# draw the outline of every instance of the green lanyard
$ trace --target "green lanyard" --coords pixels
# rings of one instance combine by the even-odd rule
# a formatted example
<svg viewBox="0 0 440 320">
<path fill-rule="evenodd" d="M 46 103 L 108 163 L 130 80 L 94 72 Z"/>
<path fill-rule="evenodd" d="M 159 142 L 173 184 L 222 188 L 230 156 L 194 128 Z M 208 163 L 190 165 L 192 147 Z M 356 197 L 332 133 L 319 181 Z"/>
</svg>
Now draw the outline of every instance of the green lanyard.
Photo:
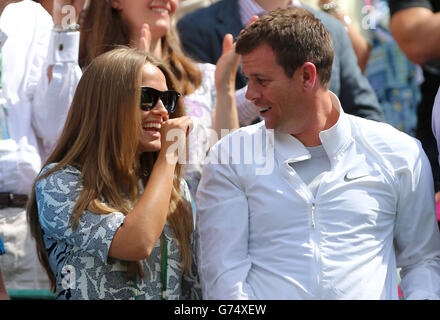
<svg viewBox="0 0 440 320">
<path fill-rule="evenodd" d="M 162 232 L 161 237 L 161 267 L 162 287 L 162 294 L 161 298 L 162 300 L 166 300 L 167 279 L 167 262 L 168 252 L 167 243 L 164 232 Z"/>
<path fill-rule="evenodd" d="M 167 269 L 168 265 L 167 263 L 168 257 L 168 253 L 167 242 L 165 237 L 164 232 L 162 232 L 160 240 L 161 240 L 161 273 L 162 289 L 161 300 L 166 300 L 167 278 Z M 135 300 L 139 300 L 138 299 L 137 274 L 134 279 L 135 296 Z"/>
</svg>

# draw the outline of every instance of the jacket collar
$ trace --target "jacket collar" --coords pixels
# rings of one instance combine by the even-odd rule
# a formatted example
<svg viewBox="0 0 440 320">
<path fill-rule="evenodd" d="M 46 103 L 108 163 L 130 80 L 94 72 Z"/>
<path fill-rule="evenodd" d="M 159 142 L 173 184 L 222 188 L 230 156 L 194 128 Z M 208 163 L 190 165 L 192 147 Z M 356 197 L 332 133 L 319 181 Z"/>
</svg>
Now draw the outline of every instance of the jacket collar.
<svg viewBox="0 0 440 320">
<path fill-rule="evenodd" d="M 330 92 L 333 107 L 337 109 L 339 113 L 339 117 L 335 125 L 328 129 L 320 132 L 319 136 L 323 146 L 331 162 L 332 163 L 349 145 L 353 141 L 351 127 L 349 119 L 342 108 L 339 100 L 336 95 Z M 274 133 L 275 151 L 280 157 L 280 161 L 296 162 L 309 159 L 311 156 L 306 147 L 295 137 L 289 134 Z"/>
</svg>

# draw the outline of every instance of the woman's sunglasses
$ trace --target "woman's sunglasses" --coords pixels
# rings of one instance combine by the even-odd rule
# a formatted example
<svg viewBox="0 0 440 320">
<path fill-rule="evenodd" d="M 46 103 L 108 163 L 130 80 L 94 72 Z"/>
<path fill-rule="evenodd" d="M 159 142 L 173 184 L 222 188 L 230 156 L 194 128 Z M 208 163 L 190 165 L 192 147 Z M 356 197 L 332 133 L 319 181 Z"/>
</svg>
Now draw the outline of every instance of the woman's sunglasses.
<svg viewBox="0 0 440 320">
<path fill-rule="evenodd" d="M 141 86 L 141 93 L 140 108 L 145 111 L 149 111 L 153 109 L 156 105 L 159 99 L 160 99 L 167 110 L 168 114 L 170 114 L 174 112 L 176 108 L 178 99 L 180 97 L 180 93 L 174 90 L 160 91 L 150 87 Z"/>
</svg>

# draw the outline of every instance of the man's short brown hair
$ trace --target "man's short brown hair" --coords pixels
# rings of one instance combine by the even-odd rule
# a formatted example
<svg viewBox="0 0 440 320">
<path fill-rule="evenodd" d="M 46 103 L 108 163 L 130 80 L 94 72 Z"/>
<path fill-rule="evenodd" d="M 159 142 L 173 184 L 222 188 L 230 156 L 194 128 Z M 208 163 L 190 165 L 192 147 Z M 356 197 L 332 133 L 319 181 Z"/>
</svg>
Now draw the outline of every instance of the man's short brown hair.
<svg viewBox="0 0 440 320">
<path fill-rule="evenodd" d="M 322 85 L 328 87 L 330 81 L 334 52 L 331 37 L 328 31 L 324 26 L 321 21 L 310 12 L 305 9 L 294 7 L 296 8 L 278 9 L 273 11 L 261 17 L 255 22 L 244 29 L 237 38 L 236 48 L 236 52 L 243 55 L 249 53 L 259 46 L 265 44 L 271 47 L 275 54 L 277 63 L 283 68 L 287 76 L 292 77 L 295 71 L 306 62 L 311 62 L 316 66 L 317 72 Z"/>
</svg>

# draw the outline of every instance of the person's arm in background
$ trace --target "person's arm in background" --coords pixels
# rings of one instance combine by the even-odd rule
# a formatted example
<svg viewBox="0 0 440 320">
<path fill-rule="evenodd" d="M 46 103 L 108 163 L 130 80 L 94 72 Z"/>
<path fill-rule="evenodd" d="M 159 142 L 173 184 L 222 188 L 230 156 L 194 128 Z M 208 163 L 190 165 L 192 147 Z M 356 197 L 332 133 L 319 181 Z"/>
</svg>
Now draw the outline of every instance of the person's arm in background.
<svg viewBox="0 0 440 320">
<path fill-rule="evenodd" d="M 392 33 L 396 41 L 409 60 L 417 64 L 421 65 L 435 58 L 440 58 L 440 12 L 435 13 L 428 8 L 422 7 L 409 7 L 393 13 L 393 1 L 389 1 L 392 12 L 390 27 Z"/>
<path fill-rule="evenodd" d="M 43 69 L 43 76 L 40 76 L 34 91 L 33 104 L 33 125 L 37 134 L 44 142 L 45 152 L 48 153 L 55 143 L 64 125 L 65 120 L 78 83 L 82 75 L 82 72 L 78 64 L 79 40 L 80 34 L 76 27 L 80 11 L 84 4 L 85 0 L 54 0 L 53 12 L 53 16 L 54 27 L 52 31 L 49 47 Z"/>
<path fill-rule="evenodd" d="M 233 36 L 230 34 L 226 34 L 223 43 L 223 54 L 217 62 L 215 76 L 216 98 L 216 104 L 212 119 L 212 127 L 216 132 L 219 138 L 221 135 L 221 129 L 239 129 L 239 123 L 235 95 L 235 81 L 238 68 L 240 61 L 240 56 L 235 53 L 235 45 L 233 42 Z"/>
</svg>

